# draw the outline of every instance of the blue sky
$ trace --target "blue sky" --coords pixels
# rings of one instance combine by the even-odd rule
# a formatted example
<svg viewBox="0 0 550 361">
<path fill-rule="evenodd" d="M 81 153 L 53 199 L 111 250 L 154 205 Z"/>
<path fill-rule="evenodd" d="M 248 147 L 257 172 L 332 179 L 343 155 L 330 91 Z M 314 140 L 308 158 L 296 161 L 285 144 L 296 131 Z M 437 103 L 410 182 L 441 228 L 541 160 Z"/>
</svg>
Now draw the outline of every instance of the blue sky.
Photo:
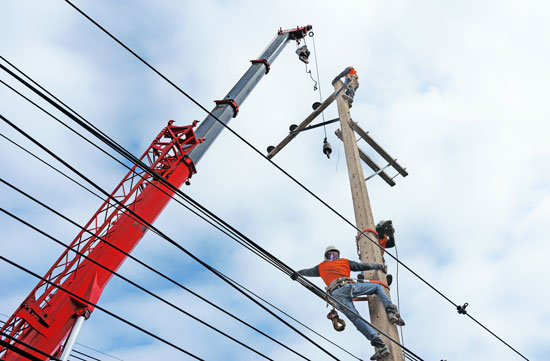
<svg viewBox="0 0 550 361">
<path fill-rule="evenodd" d="M 550 205 L 548 126 L 549 61 L 550 7 L 543 1 L 463 1 L 459 2 L 353 1 L 330 2 L 166 1 L 74 2 L 208 108 L 225 95 L 280 28 L 313 24 L 323 95 L 330 94 L 330 79 L 350 64 L 357 69 L 361 84 L 350 114 L 410 172 L 407 178 L 398 177 L 392 189 L 379 179 L 369 180 L 368 185 L 375 219 L 394 219 L 400 259 L 458 304 L 469 302 L 469 313 L 532 360 L 543 360 L 550 351 L 548 291 L 543 279 L 550 269 L 547 261 Z M 181 125 L 204 119 L 204 113 L 112 41 L 62 1 L 26 2 L 7 0 L 0 5 L 0 53 L 138 156 L 171 118 Z M 298 269 L 317 265 L 327 244 L 338 244 L 344 256 L 355 259 L 355 231 L 227 131 L 201 160 L 191 186 L 183 190 L 292 267 Z M 332 330 L 324 303 L 287 277 L 173 202 L 157 220 L 156 226 L 203 259 L 360 357 L 369 358 L 372 349 L 352 326 L 340 334 Z M 399 269 L 405 344 L 424 359 L 473 360 L 520 360 L 518 356 L 456 310 L 407 271 Z M 289 125 L 305 119 L 318 95 L 290 43 L 229 125 L 261 150 L 286 136 Z M 105 290 L 99 304 L 208 360 L 256 360 L 258 356 L 227 340 L 115 278 Z M 317 361 L 328 357 L 151 233 L 135 248 L 134 255 Z M 321 153 L 323 129 L 303 133 L 275 158 L 276 162 L 352 221 L 353 215 L 344 157 L 332 125 L 326 129 L 334 151 L 330 161 Z M 110 192 L 125 174 L 125 170 L 2 86 L 0 90 L 1 113 L 68 160 Z M 84 225 L 101 204 L 97 199 L 0 139 L 1 176 Z M 178 352 L 96 311 L 85 325 L 78 341 L 125 360 L 182 359 Z M 277 359 L 294 360 L 295 355 L 232 321 L 129 260 L 119 272 Z M 61 253 L 61 247 L 1 215 L 0 253 L 43 275 Z M 68 243 L 78 234 L 75 228 L 3 187 L 0 198 L 2 206 Z M 0 263 L 0 313 L 11 314 L 37 282 L 28 276 Z M 44 156 L 3 123 L 1 133 Z M 343 360 L 350 356 L 319 340 Z M 337 117 L 335 105 L 325 111 L 326 120 Z M 396 263 L 387 259 L 391 274 L 396 274 Z M 0 79 L 22 89 L 4 73 Z M 362 315 L 368 315 L 367 304 L 357 305 Z M 360 148 L 375 157 L 363 143 Z"/>
</svg>

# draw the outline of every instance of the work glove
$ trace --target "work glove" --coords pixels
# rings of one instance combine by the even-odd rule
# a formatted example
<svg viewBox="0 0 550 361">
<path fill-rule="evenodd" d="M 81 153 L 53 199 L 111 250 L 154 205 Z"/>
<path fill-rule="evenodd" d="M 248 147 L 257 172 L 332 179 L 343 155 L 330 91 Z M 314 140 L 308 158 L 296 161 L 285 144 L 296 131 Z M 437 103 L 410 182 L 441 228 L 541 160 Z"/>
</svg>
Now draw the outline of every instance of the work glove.
<svg viewBox="0 0 550 361">
<path fill-rule="evenodd" d="M 290 276 L 291 279 L 295 281 L 298 279 L 299 275 L 298 273 L 294 271 Z"/>
<path fill-rule="evenodd" d="M 387 266 L 384 264 L 380 264 L 381 269 L 380 267 L 380 269 L 382 272 L 387 274 Z"/>
</svg>

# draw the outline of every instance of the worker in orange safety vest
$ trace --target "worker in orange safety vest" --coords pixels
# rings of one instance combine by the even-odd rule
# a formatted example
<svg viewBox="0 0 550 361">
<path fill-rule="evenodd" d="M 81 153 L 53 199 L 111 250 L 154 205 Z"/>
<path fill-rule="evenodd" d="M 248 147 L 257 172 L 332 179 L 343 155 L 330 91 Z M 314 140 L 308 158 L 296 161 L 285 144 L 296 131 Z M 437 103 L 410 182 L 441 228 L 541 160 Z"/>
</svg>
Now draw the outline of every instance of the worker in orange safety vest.
<svg viewBox="0 0 550 361">
<path fill-rule="evenodd" d="M 348 103 L 350 108 L 351 108 L 356 90 L 359 86 L 358 77 L 357 73 L 353 67 L 349 66 L 333 79 L 332 83 L 333 87 L 337 81 L 343 77 L 345 77 L 344 86 L 344 93 L 343 97 Z"/>
<path fill-rule="evenodd" d="M 365 337 L 370 341 L 371 345 L 375 347 L 375 353 L 370 360 L 379 360 L 389 355 L 389 350 L 380 336 L 364 321 L 359 316 L 359 314 L 353 303 L 353 298 L 358 296 L 375 294 L 383 304 L 388 318 L 391 323 L 401 326 L 405 324 L 398 311 L 397 306 L 392 303 L 383 290 L 380 284 L 371 282 L 363 283 L 358 283 L 354 280 L 350 278 L 350 271 L 382 270 L 385 274 L 387 270 L 385 265 L 374 263 L 365 263 L 357 262 L 340 257 L 340 252 L 336 247 L 331 245 L 326 248 L 324 255 L 324 261 L 314 267 L 307 269 L 303 269 L 292 274 L 291 277 L 295 281 L 299 276 L 312 277 L 321 277 L 325 284 L 327 285 L 326 290 L 335 299 L 342 304 L 337 306 Z"/>
</svg>

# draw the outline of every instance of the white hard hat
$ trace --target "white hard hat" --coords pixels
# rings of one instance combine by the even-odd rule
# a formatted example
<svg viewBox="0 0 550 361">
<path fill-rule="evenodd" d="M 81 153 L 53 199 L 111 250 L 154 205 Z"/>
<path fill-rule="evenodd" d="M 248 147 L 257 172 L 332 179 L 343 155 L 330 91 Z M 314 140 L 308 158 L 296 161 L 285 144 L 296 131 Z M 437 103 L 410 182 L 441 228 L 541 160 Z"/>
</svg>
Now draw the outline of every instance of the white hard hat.
<svg viewBox="0 0 550 361">
<path fill-rule="evenodd" d="M 340 253 L 339 249 L 335 246 L 334 245 L 330 245 L 326 247 L 324 254 L 325 254 L 330 251 L 336 251 Z"/>
</svg>

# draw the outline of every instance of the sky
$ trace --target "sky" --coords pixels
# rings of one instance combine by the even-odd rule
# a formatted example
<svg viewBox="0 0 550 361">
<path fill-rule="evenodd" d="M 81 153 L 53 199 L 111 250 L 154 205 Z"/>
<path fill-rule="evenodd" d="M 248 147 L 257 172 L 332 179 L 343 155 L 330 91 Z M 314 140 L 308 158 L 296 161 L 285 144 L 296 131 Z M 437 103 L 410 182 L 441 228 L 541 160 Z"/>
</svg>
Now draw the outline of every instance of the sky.
<svg viewBox="0 0 550 361">
<path fill-rule="evenodd" d="M 375 177 L 367 182 L 375 220 L 393 219 L 399 259 L 456 304 L 468 303 L 468 313 L 531 360 L 546 360 L 550 351 L 550 292 L 547 286 L 550 222 L 550 147 L 548 143 L 550 64 L 550 5 L 542 1 L 255 1 L 74 1 L 82 9 L 207 108 L 213 109 L 215 99 L 222 99 L 281 28 L 312 24 L 322 96 L 330 95 L 332 78 L 349 65 L 356 67 L 360 84 L 350 116 L 408 170 L 409 177 L 397 176 L 395 188 Z M 170 119 L 183 126 L 205 118 L 206 114 L 62 1 L 4 1 L 0 5 L 0 53 L 138 157 Z M 229 132 L 224 132 L 197 165 L 197 172 L 182 190 L 296 270 L 317 265 L 327 244 L 337 244 L 343 256 L 356 261 L 355 230 Z M 326 318 L 326 304 L 282 273 L 172 201 L 154 224 L 197 256 L 358 357 L 368 360 L 373 348 L 351 325 L 338 334 Z M 388 272 L 398 277 L 399 291 L 392 286 L 391 295 L 407 324 L 403 329 L 403 344 L 425 360 L 521 360 L 519 356 L 465 316 L 419 279 L 387 256 Z M 262 152 L 288 134 L 288 126 L 303 121 L 319 97 L 303 64 L 296 58 L 294 42 L 288 44 L 229 125 Z M 98 304 L 206 360 L 257 360 L 259 356 L 219 335 L 120 280 L 113 277 Z M 132 254 L 313 360 L 331 358 L 239 294 L 155 234 L 147 233 Z M 354 218 L 343 148 L 334 134 L 337 123 L 325 128 L 334 152 L 329 160 L 322 154 L 323 128 L 302 133 L 273 160 L 349 220 Z M 115 189 L 126 170 L 0 84 L 0 112 L 107 190 Z M 97 199 L 0 137 L 1 177 L 84 225 L 102 203 Z M 120 268 L 120 273 L 277 360 L 299 359 L 296 355 L 215 310 L 130 260 Z M 96 310 L 85 324 L 78 342 L 123 360 L 188 359 L 185 355 Z M 61 254 L 63 248 L 3 214 L 0 218 L 0 254 L 44 275 Z M 78 232 L 76 228 L 1 185 L 0 200 L 2 207 L 69 244 Z M 38 281 L 5 263 L 0 263 L 0 319 L 7 319 Z M 2 122 L 0 133 L 54 164 L 58 164 Z M 345 361 L 354 358 L 291 321 L 297 328 Z M 0 79 L 36 99 L 3 71 Z M 361 140 L 359 147 L 382 165 L 386 164 Z M 327 120 L 338 116 L 335 103 L 323 114 Z M 312 37 L 306 39 L 312 54 L 312 74 L 316 78 Z M 79 346 L 80 350 L 105 360 L 114 359 Z M 368 304 L 360 303 L 357 309 L 368 318 Z M 71 121 L 46 105 L 63 121 Z"/>
</svg>

